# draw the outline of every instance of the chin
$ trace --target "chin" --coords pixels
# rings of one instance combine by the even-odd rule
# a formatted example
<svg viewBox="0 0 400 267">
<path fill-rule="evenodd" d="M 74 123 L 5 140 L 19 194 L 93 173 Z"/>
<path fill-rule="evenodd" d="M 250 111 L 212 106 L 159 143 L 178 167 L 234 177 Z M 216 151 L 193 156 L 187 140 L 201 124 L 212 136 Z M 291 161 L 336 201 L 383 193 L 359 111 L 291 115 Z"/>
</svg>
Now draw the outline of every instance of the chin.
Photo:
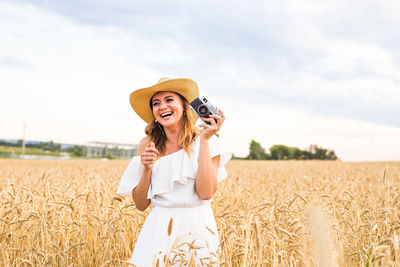
<svg viewBox="0 0 400 267">
<path fill-rule="evenodd" d="M 163 127 L 171 127 L 176 125 L 180 123 L 180 121 L 174 120 L 173 121 L 169 121 L 160 123 Z"/>
</svg>

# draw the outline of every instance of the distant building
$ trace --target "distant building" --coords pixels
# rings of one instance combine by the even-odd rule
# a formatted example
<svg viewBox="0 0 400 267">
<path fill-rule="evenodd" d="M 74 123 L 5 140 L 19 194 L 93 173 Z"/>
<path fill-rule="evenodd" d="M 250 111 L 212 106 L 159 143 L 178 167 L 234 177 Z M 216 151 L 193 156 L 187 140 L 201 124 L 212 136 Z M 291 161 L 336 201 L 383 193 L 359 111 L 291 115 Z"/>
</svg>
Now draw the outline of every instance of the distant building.
<svg viewBox="0 0 400 267">
<path fill-rule="evenodd" d="M 86 144 L 85 147 L 86 157 L 107 157 L 121 159 L 129 159 L 136 155 L 137 151 L 137 145 L 131 144 L 127 144 L 115 143 L 103 142 L 93 141 Z"/>
</svg>

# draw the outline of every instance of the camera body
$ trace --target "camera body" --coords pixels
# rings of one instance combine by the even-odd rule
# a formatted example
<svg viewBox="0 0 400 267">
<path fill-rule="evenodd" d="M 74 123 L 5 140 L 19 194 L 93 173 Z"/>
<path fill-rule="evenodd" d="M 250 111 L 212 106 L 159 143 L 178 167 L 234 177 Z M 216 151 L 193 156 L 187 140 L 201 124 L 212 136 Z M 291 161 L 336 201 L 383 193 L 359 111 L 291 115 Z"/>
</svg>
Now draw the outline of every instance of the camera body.
<svg viewBox="0 0 400 267">
<path fill-rule="evenodd" d="M 195 99 L 190 103 L 190 107 L 194 110 L 199 117 L 202 117 L 207 118 L 211 115 L 216 115 L 220 116 L 220 114 L 218 111 L 217 107 L 213 106 L 203 95 L 202 97 L 198 97 Z M 211 124 L 212 123 L 206 122 L 207 124 Z"/>
</svg>

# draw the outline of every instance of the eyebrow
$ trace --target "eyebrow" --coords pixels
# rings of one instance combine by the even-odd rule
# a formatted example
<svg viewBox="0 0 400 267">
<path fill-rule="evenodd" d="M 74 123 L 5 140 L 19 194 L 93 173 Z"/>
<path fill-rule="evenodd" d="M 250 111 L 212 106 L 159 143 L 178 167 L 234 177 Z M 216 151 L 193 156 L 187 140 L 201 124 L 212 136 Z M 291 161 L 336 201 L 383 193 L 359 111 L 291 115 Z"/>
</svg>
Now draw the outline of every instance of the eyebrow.
<svg viewBox="0 0 400 267">
<path fill-rule="evenodd" d="M 156 99 L 152 99 L 152 103 L 154 103 L 156 101 L 160 101 L 160 99 L 158 98 L 154 98 Z M 172 95 L 168 95 L 163 98 L 166 99 L 170 97 L 174 98 L 174 96 Z"/>
</svg>

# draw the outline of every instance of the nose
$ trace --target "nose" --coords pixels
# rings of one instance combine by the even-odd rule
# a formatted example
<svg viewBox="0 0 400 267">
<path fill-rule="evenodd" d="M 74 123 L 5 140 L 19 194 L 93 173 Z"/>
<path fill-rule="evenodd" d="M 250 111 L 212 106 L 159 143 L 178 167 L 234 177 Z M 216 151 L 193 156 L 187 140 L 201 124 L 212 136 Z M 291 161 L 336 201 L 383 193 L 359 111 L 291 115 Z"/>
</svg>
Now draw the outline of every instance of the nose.
<svg viewBox="0 0 400 267">
<path fill-rule="evenodd" d="M 163 100 L 160 104 L 160 109 L 162 109 L 166 108 L 166 102 L 164 101 Z"/>
</svg>

